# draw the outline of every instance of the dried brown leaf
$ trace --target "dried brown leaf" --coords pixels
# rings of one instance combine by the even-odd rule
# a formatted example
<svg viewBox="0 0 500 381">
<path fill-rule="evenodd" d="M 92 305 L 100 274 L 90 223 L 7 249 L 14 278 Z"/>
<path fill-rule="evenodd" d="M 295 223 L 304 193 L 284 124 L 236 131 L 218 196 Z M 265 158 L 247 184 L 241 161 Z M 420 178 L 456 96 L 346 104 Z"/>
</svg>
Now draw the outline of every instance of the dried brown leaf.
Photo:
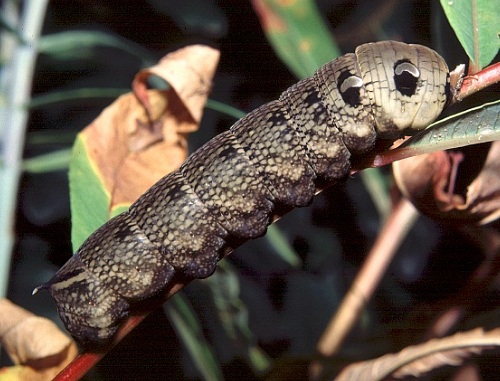
<svg viewBox="0 0 500 381">
<path fill-rule="evenodd" d="M 194 45 L 179 50 L 165 56 L 157 65 L 139 72 L 133 82 L 134 92 L 122 96 L 99 115 L 82 133 L 91 160 L 96 166 L 111 197 L 111 208 L 118 204 L 127 204 L 132 202 L 147 189 L 163 176 L 177 169 L 185 160 L 187 156 L 186 134 L 195 131 L 201 118 L 219 56 L 219 51 L 206 46 Z M 158 75 L 170 84 L 170 89 L 163 91 L 147 89 L 146 79 L 152 75 Z"/>
<path fill-rule="evenodd" d="M 50 380 L 62 369 L 76 357 L 78 353 L 75 343 L 50 320 L 36 316 L 29 312 L 5 299 L 0 299 L 0 343 L 15 364 L 25 365 L 30 368 L 22 370 L 23 377 L 20 379 L 34 379 L 33 371 L 36 375 L 36 379 L 43 380 Z"/>
<path fill-rule="evenodd" d="M 390 376 L 397 379 L 412 376 L 420 377 L 429 372 L 440 367 L 449 365 L 458 366 L 473 355 L 478 354 L 487 349 L 500 346 L 500 328 L 487 332 L 480 328 L 469 331 L 458 333 L 452 336 L 438 339 L 434 339 L 422 344 L 410 346 L 395 354 L 388 354 L 376 359 L 355 363 L 348 366 L 336 377 L 334 381 L 345 381 L 364 380 L 368 381 L 383 380 Z"/>
<path fill-rule="evenodd" d="M 192 45 L 169 54 L 160 60 L 158 64 L 152 67 L 140 71 L 136 76 L 133 82 L 133 89 L 135 94 L 143 103 L 146 108 L 150 113 L 151 119 L 155 120 L 156 116 L 153 109 L 150 110 L 147 92 L 147 79 L 151 76 L 155 75 L 165 80 L 175 92 L 197 124 L 202 118 L 202 113 L 206 98 L 211 89 L 212 78 L 217 66 L 219 55 L 218 51 L 209 47 L 200 45 Z M 188 129 L 181 132 L 193 132 Z"/>
<path fill-rule="evenodd" d="M 490 223 L 500 217 L 500 155 L 500 142 L 496 141 L 489 145 L 479 145 L 466 148 L 468 153 L 463 155 L 462 151 L 456 152 L 442 151 L 403 160 L 393 163 L 396 182 L 405 196 L 410 199 L 421 212 L 434 218 L 443 220 L 472 221 L 482 224 Z M 456 187 L 458 182 L 465 183 L 466 195 L 460 194 Z M 471 172 L 478 174 L 470 179 L 462 176 L 470 176 Z M 480 157 L 485 157 L 484 162 L 477 162 Z"/>
</svg>

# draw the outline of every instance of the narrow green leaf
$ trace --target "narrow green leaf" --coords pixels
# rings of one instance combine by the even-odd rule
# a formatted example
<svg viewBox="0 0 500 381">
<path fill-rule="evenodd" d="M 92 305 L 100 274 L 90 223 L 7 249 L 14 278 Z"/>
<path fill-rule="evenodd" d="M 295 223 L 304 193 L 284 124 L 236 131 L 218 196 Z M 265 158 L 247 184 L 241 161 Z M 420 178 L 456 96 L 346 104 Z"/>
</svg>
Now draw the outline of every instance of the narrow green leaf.
<svg viewBox="0 0 500 381">
<path fill-rule="evenodd" d="M 331 34 L 316 6 L 315 1 L 309 0 L 286 2 L 275 0 L 253 0 L 254 6 L 261 19 L 261 24 L 268 39 L 278 55 L 294 74 L 299 78 L 304 78 L 313 74 L 315 70 L 325 63 L 340 55 L 340 51 L 334 42 Z"/>
<path fill-rule="evenodd" d="M 240 356 L 244 356 L 252 367 L 258 373 L 262 373 L 268 370 L 271 364 L 271 361 L 265 352 L 256 344 L 256 340 L 250 328 L 249 323 L 248 309 L 245 303 L 240 297 L 240 281 L 236 271 L 229 261 L 222 260 L 214 274 L 203 281 L 210 289 L 220 322 L 231 343 L 234 343 L 235 355 Z"/>
<path fill-rule="evenodd" d="M 433 124 L 427 129 L 416 135 L 395 150 L 394 154 L 403 158 L 436 151 L 456 148 L 464 146 L 500 140 L 500 99 L 468 110 L 451 116 Z"/>
<path fill-rule="evenodd" d="M 223 380 L 222 372 L 209 344 L 205 338 L 202 331 L 201 325 L 195 313 L 190 306 L 188 300 L 180 293 L 176 293 L 165 305 L 165 309 L 182 342 L 190 354 L 196 366 L 203 377 L 204 380 L 214 381 L 219 380 Z"/>
<path fill-rule="evenodd" d="M 500 48 L 500 21 L 500 7 L 498 1 L 486 0 L 441 0 L 441 4 L 450 24 L 455 32 L 461 44 L 471 60 L 481 69 L 487 66 L 497 54 Z"/>
<path fill-rule="evenodd" d="M 287 239 L 281 231 L 278 226 L 274 224 L 269 226 L 267 230 L 266 237 L 268 242 L 276 252 L 284 261 L 288 263 L 293 267 L 299 267 L 302 263 L 301 259 L 292 247 Z"/>
<path fill-rule="evenodd" d="M 176 0 L 162 1 L 148 0 L 149 4 L 157 11 L 161 13 L 176 23 L 179 29 L 183 31 L 186 35 L 190 35 L 194 34 L 202 36 L 206 38 L 222 38 L 227 34 L 228 26 L 228 20 L 222 9 L 221 5 L 215 0 Z"/>
<path fill-rule="evenodd" d="M 72 224 L 72 239 L 73 249 L 76 250 L 90 234 L 109 219 L 109 213 L 110 195 L 105 189 L 103 183 L 98 174 L 96 169 L 89 159 L 85 141 L 81 134 L 77 138 L 74 145 L 70 164 L 69 177 Z"/>
<path fill-rule="evenodd" d="M 44 173 L 63 169 L 67 169 L 69 165 L 71 154 L 71 149 L 63 149 L 52 152 L 34 157 L 23 161 L 23 170 L 27 172 L 36 173 Z"/>
<path fill-rule="evenodd" d="M 26 140 L 26 145 L 31 147 L 32 146 L 42 145 L 61 144 L 65 144 L 72 145 L 75 141 L 77 134 L 74 130 L 67 130 L 47 129 L 45 130 L 31 132 L 27 135 Z"/>
<path fill-rule="evenodd" d="M 240 119 L 246 115 L 246 113 L 236 108 L 223 103 L 212 99 L 208 99 L 205 107 L 222 113 L 233 117 L 236 119 Z"/>
<path fill-rule="evenodd" d="M 247 358 L 249 362 L 253 367 L 257 373 L 263 373 L 269 370 L 271 366 L 272 362 L 268 356 L 260 347 L 256 346 L 252 346 L 248 348 Z"/>
<path fill-rule="evenodd" d="M 110 98 L 114 99 L 130 91 L 130 89 L 114 88 L 81 88 L 77 89 L 51 92 L 34 96 L 26 106 L 29 108 L 37 108 L 61 102 L 84 99 L 105 98 Z"/>
<path fill-rule="evenodd" d="M 379 168 L 367 168 L 361 172 L 361 178 L 365 187 L 370 195 L 377 210 L 380 216 L 384 219 L 388 217 L 391 211 L 392 206 L 390 200 L 388 196 L 388 192 L 389 188 L 387 184 L 387 180 L 382 173 Z"/>
<path fill-rule="evenodd" d="M 23 37 L 22 33 L 19 32 L 18 27 L 17 25 L 13 25 L 5 16 L 4 12 L 0 12 L 0 28 L 5 30 L 9 32 L 15 36 L 19 42 L 23 43 L 25 46 L 27 43 Z"/>
<path fill-rule="evenodd" d="M 39 41 L 39 51 L 44 54 L 51 55 L 58 59 L 73 59 L 84 58 L 88 56 L 91 49 L 102 46 L 119 49 L 128 53 L 138 58 L 145 65 L 154 64 L 155 59 L 147 49 L 136 43 L 120 37 L 107 33 L 95 31 L 76 31 L 68 31 L 42 36 Z"/>
</svg>

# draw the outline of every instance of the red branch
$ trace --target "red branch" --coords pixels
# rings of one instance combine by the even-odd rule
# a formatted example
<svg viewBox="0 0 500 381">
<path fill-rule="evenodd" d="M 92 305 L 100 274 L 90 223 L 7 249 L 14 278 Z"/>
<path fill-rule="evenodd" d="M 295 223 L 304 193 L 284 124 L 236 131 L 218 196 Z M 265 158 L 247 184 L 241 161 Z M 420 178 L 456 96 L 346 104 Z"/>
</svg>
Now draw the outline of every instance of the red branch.
<svg viewBox="0 0 500 381">
<path fill-rule="evenodd" d="M 498 62 L 489 66 L 477 73 L 477 74 L 465 77 L 459 92 L 456 97 L 456 101 L 460 101 L 471 95 L 488 87 L 499 82 L 500 82 L 500 62 Z"/>
</svg>

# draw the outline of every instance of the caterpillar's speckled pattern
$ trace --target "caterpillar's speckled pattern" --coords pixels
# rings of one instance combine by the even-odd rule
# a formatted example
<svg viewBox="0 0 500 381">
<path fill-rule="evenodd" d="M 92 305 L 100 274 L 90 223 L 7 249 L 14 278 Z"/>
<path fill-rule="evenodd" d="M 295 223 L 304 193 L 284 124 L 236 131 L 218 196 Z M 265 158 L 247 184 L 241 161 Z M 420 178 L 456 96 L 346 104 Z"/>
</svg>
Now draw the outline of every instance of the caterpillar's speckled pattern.
<svg viewBox="0 0 500 381">
<path fill-rule="evenodd" d="M 166 288 L 176 271 L 195 278 L 203 278 L 212 274 L 219 260 L 245 241 L 263 235 L 274 217 L 294 208 L 308 205 L 316 191 L 346 176 L 350 168 L 350 156 L 371 150 L 377 137 L 391 139 L 401 134 L 404 129 L 423 129 L 440 114 L 450 96 L 448 67 L 440 55 L 425 47 L 389 41 L 362 45 L 352 54 L 347 54 L 323 66 L 311 77 L 303 80 L 286 90 L 277 100 L 261 106 L 234 124 L 229 131 L 218 135 L 189 157 L 179 170 L 164 177 L 136 201 L 128 211 L 109 221 L 88 238 L 76 253 L 43 288 L 48 288 L 56 302 L 61 317 L 69 332 L 84 345 L 102 344 L 113 336 L 121 322 L 138 301 L 153 297 Z"/>
</svg>

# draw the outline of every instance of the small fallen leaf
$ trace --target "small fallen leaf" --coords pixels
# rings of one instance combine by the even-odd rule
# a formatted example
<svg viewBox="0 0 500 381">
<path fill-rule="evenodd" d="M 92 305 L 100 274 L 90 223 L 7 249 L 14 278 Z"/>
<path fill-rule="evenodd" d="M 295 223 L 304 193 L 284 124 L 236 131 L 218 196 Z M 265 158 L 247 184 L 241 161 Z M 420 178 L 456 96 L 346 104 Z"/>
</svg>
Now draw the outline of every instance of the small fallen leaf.
<svg viewBox="0 0 500 381">
<path fill-rule="evenodd" d="M 13 372 L 19 375 L 23 379 L 50 380 L 62 369 L 76 357 L 78 353 L 75 343 L 50 320 L 37 316 L 5 299 L 0 299 L 0 343 L 14 363 L 25 367 L 18 367 L 7 372 Z M 0 376 L 5 377 L 5 374 Z"/>
</svg>

